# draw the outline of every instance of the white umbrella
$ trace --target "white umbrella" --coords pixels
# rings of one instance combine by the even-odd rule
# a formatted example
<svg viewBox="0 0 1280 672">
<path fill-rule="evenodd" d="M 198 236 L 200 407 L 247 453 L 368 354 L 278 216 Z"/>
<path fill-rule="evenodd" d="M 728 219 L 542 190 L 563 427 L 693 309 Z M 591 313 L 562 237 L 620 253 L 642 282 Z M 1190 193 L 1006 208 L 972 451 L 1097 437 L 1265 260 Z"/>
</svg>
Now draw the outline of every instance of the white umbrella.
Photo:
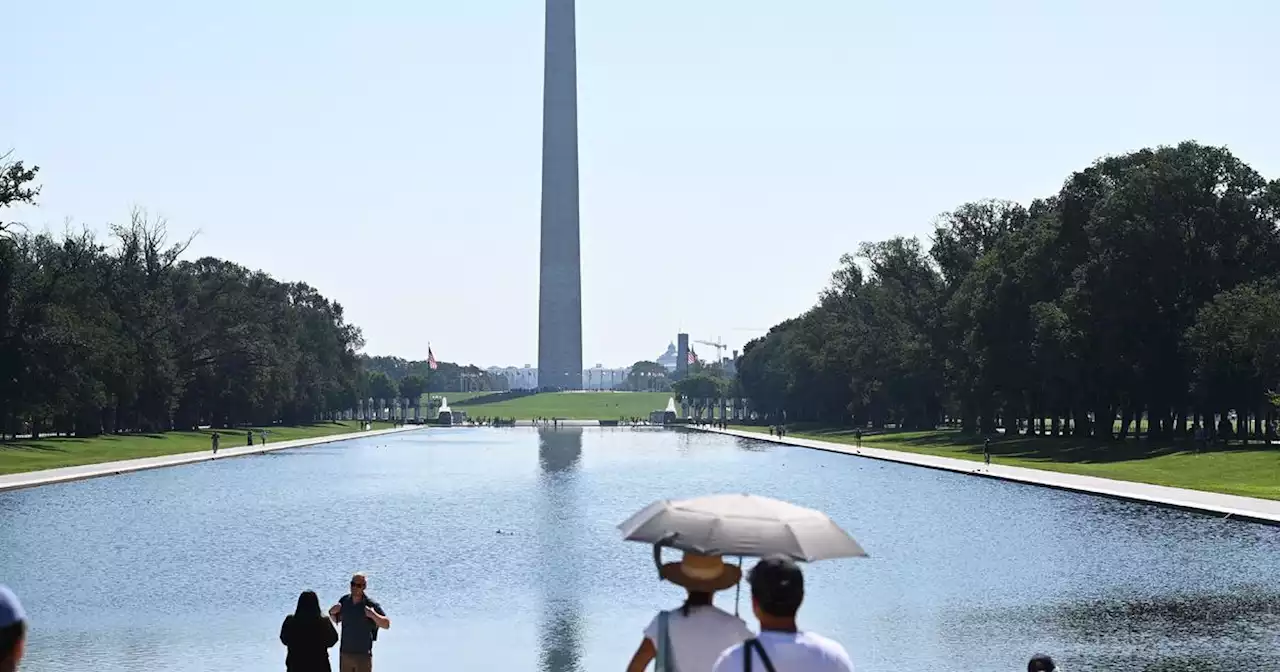
<svg viewBox="0 0 1280 672">
<path fill-rule="evenodd" d="M 739 495 L 717 495 L 684 500 L 662 500 L 649 505 L 618 526 L 626 540 L 665 545 L 683 550 L 709 554 L 761 557 L 778 554 L 807 562 L 848 557 L 867 557 L 866 553 L 852 537 L 819 511 L 764 497 L 743 494 Z"/>
</svg>

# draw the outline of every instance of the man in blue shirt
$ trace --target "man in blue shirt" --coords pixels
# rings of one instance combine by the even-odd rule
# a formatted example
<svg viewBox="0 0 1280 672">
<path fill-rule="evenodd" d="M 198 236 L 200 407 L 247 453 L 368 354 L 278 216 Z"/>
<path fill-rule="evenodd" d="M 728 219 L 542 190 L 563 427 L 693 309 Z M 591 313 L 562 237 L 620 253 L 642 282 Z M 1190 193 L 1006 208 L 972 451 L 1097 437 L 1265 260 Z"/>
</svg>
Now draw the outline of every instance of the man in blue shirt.
<svg viewBox="0 0 1280 672">
<path fill-rule="evenodd" d="M 344 596 L 329 611 L 330 618 L 341 625 L 339 672 L 372 672 L 372 648 L 379 628 L 386 629 L 392 624 L 380 604 L 366 595 L 367 579 L 364 573 L 357 573 L 352 576 L 350 584 L 351 593 Z"/>
</svg>

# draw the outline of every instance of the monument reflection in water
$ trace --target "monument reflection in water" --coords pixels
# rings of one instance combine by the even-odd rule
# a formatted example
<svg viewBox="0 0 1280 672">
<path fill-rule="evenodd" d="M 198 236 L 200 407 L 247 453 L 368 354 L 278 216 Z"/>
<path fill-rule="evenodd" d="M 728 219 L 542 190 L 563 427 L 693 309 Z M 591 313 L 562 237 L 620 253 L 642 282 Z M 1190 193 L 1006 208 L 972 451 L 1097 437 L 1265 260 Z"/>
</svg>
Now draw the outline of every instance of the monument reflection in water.
<svg viewBox="0 0 1280 672">
<path fill-rule="evenodd" d="M 540 650 L 539 669 L 548 672 L 569 672 L 581 670 L 583 614 L 580 597 L 582 593 L 580 563 L 573 561 L 572 552 L 584 543 L 580 533 L 583 526 L 581 521 L 577 471 L 582 453 L 583 431 L 582 427 L 566 427 L 557 429 L 543 428 L 538 429 L 540 474 L 540 506 L 538 547 L 544 561 L 537 564 L 541 569 L 542 603 L 538 634 Z M 564 558 L 564 562 L 555 562 L 553 558 Z"/>
<path fill-rule="evenodd" d="M 422 431 L 0 494 L 0 578 L 23 596 L 34 626 L 22 672 L 272 671 L 281 669 L 280 618 L 293 609 L 299 589 L 315 588 L 326 603 L 343 593 L 351 570 L 365 569 L 396 624 L 376 645 L 380 670 L 621 670 L 655 611 L 679 604 L 680 590 L 657 582 L 643 545 L 621 543 L 615 524 L 657 498 L 729 491 L 752 492 L 809 505 L 830 514 L 869 548 L 871 560 L 815 563 L 805 569 L 809 589 L 802 623 L 845 644 L 860 672 L 1018 670 L 1036 650 L 1054 654 L 1068 669 L 1095 672 L 1256 672 L 1280 670 L 1280 591 L 1280 529 L 1095 497 L 701 433 L 586 428 Z M 347 542 L 353 537 L 374 540 L 370 547 Z"/>
</svg>

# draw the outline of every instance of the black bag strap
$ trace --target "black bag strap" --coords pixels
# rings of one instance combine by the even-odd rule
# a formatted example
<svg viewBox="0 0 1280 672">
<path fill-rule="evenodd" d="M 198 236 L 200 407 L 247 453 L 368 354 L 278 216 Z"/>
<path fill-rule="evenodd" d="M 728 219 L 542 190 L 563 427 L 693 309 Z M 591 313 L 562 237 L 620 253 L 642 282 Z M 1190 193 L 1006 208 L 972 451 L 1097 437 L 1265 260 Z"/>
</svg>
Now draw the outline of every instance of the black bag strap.
<svg viewBox="0 0 1280 672">
<path fill-rule="evenodd" d="M 744 672 L 752 672 L 752 655 L 753 651 L 758 654 L 765 668 L 766 672 L 776 672 L 774 667 L 764 648 L 758 638 L 753 638 L 746 641 L 743 648 L 744 660 Z"/>
</svg>

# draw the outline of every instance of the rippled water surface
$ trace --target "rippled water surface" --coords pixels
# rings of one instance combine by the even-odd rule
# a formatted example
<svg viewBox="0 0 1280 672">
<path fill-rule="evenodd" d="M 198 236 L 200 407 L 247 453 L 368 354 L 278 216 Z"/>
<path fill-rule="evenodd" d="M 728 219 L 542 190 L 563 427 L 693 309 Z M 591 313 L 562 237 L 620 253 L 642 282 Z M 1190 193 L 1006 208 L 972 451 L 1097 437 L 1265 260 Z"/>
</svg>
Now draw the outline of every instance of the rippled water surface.
<svg viewBox="0 0 1280 672">
<path fill-rule="evenodd" d="M 0 494 L 0 582 L 10 583 L 26 601 L 34 627 L 24 672 L 244 671 L 284 669 L 277 628 L 303 588 L 316 589 L 326 605 L 340 597 L 353 570 L 368 571 L 372 594 L 387 608 L 394 627 L 381 635 L 374 654 L 379 670 L 623 670 L 654 610 L 679 604 L 680 590 L 657 581 L 646 547 L 619 541 L 615 525 L 653 499 L 739 491 L 774 496 L 824 510 L 858 538 L 873 557 L 806 566 L 809 598 L 801 612 L 802 625 L 843 641 L 860 671 L 920 670 L 1005 671 L 1023 669 L 1032 652 L 1047 651 L 1076 671 L 1244 671 L 1280 670 L 1280 529 L 754 441 L 652 430 L 603 429 L 519 430 L 452 429 L 417 432 Z M 732 610 L 732 591 L 718 601 Z"/>
</svg>

